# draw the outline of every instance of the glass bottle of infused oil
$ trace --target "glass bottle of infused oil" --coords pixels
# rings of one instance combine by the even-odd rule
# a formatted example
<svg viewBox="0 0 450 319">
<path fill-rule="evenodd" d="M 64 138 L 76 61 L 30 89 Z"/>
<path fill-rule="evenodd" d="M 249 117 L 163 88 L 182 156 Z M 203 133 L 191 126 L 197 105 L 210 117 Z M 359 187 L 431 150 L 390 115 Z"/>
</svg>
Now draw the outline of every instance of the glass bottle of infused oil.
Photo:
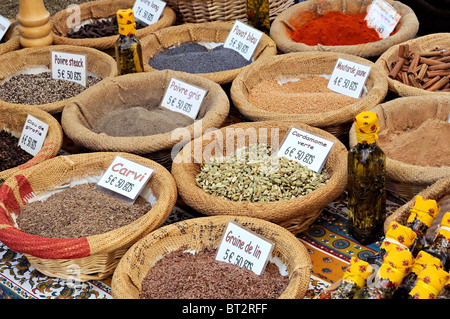
<svg viewBox="0 0 450 319">
<path fill-rule="evenodd" d="M 268 35 L 270 31 L 270 12 L 269 8 L 270 4 L 269 0 L 247 0 L 247 23 L 254 28 L 263 32 Z"/>
<path fill-rule="evenodd" d="M 122 75 L 132 73 L 143 72 L 143 64 L 141 44 L 135 34 L 136 32 L 136 25 L 133 11 L 129 9 L 117 11 L 117 17 L 119 33 L 119 36 L 115 44 L 116 59 L 118 68 L 119 75 Z"/>
<path fill-rule="evenodd" d="M 350 235 L 360 243 L 364 245 L 372 243 L 381 239 L 383 235 L 383 227 L 386 217 L 386 190 L 385 186 L 386 158 L 385 154 L 376 143 L 377 138 L 378 126 L 378 115 L 372 112 L 364 111 L 357 115 L 355 119 L 355 128 L 357 144 L 351 148 L 348 154 L 348 231 Z"/>
</svg>

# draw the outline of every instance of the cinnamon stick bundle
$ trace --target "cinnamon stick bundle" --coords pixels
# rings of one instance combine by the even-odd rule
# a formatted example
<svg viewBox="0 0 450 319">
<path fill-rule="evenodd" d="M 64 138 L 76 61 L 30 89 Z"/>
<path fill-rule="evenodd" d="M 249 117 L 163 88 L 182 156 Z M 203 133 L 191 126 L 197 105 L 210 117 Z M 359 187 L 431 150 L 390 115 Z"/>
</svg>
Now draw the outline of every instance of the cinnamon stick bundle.
<svg viewBox="0 0 450 319">
<path fill-rule="evenodd" d="M 429 51 L 411 51 L 407 45 L 401 45 L 400 44 L 396 61 L 392 63 L 388 76 L 392 79 L 402 82 L 406 85 L 430 91 L 437 91 L 448 92 L 450 84 L 450 50 L 440 48 L 436 48 Z"/>
</svg>

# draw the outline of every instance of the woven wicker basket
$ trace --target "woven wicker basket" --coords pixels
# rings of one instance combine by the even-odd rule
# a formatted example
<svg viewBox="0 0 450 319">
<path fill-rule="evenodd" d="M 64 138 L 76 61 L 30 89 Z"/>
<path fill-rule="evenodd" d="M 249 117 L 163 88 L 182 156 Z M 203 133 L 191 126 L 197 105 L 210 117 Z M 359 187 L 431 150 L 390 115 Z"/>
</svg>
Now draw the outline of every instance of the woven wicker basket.
<svg viewBox="0 0 450 319">
<path fill-rule="evenodd" d="M 70 29 L 67 21 L 69 21 L 74 12 L 64 9 L 53 15 L 51 19 L 52 29 L 54 36 L 53 44 L 58 45 L 74 45 L 94 48 L 115 56 L 115 42 L 119 36 L 112 36 L 97 38 L 75 39 L 67 37 L 67 34 Z M 81 22 L 111 17 L 116 15 L 118 10 L 132 8 L 136 0 L 102 0 L 101 2 L 95 1 L 86 2 L 79 5 L 80 15 Z M 136 31 L 136 36 L 140 39 L 157 30 L 173 25 L 176 19 L 175 13 L 170 7 L 166 6 L 163 11 L 159 20 L 153 24 L 147 26 Z"/>
<path fill-rule="evenodd" d="M 73 265 L 79 267 L 79 273 L 77 280 L 82 281 L 103 279 L 112 274 L 121 257 L 131 245 L 155 229 L 161 226 L 170 214 L 175 204 L 177 197 L 176 185 L 170 173 L 160 165 L 150 160 L 132 154 L 103 152 L 96 153 L 61 156 L 48 160 L 29 169 L 22 171 L 20 175 L 15 178 L 9 178 L 2 187 L 2 193 L 0 197 L 0 240 L 12 250 L 23 253 L 34 267 L 45 275 L 66 279 L 74 276 L 67 273 L 68 266 Z M 12 219 L 19 214 L 20 207 L 27 204 L 30 200 L 37 196 L 42 195 L 82 180 L 93 182 L 100 177 L 117 155 L 151 168 L 155 170 L 148 183 L 152 207 L 148 213 L 127 225 L 102 234 L 79 238 L 49 238 L 29 234 L 21 230 Z"/>
<path fill-rule="evenodd" d="M 8 52 L 18 50 L 21 48 L 20 39 L 20 34 L 18 30 L 17 25 L 18 23 L 11 19 L 11 23 L 10 27 L 6 33 L 3 38 L 4 42 L 0 44 L 0 55 Z"/>
<path fill-rule="evenodd" d="M 391 70 L 391 65 L 397 58 L 400 44 L 408 44 L 410 52 L 416 52 L 421 51 L 426 52 L 436 48 L 450 49 L 450 33 L 436 33 L 412 39 L 399 44 L 392 47 L 380 56 L 375 64 L 382 68 L 383 72 L 387 79 L 390 91 L 400 96 L 411 96 L 432 95 L 443 94 L 450 98 L 450 92 L 430 91 L 425 90 L 404 84 L 402 82 L 389 78 L 388 75 Z"/>
<path fill-rule="evenodd" d="M 19 166 L 5 170 L 0 172 L 0 186 L 7 178 L 20 173 L 24 170 L 50 158 L 56 156 L 63 144 L 63 133 L 60 125 L 56 119 L 48 113 L 38 109 L 32 109 L 22 106 L 10 106 L 0 105 L 0 130 L 5 130 L 9 132 L 15 137 L 20 138 L 24 126 L 28 115 L 30 115 L 48 124 L 48 132 L 41 150 L 30 160 Z"/>
<path fill-rule="evenodd" d="M 337 136 L 347 135 L 352 123 L 353 118 L 360 112 L 371 108 L 383 101 L 388 90 L 386 80 L 381 70 L 371 62 L 360 57 L 330 52 L 305 52 L 303 53 L 292 53 L 279 55 L 272 58 L 256 62 L 240 73 L 233 82 L 230 92 L 233 103 L 239 111 L 247 118 L 253 121 L 270 120 L 293 121 L 303 123 L 320 128 Z M 253 105 L 248 100 L 249 92 L 258 84 L 264 81 L 276 81 L 297 78 L 302 75 L 331 75 L 338 58 L 350 60 L 365 65 L 371 66 L 370 74 L 366 83 L 367 94 L 353 103 L 338 110 L 315 113 L 307 113 L 291 114 L 264 110 Z"/>
<path fill-rule="evenodd" d="M 163 258 L 167 254 L 185 247 L 189 250 L 199 251 L 206 248 L 217 248 L 229 221 L 234 221 L 275 243 L 272 257 L 278 257 L 287 269 L 290 280 L 286 289 L 278 298 L 283 299 L 300 299 L 304 297 L 309 284 L 311 269 L 311 260 L 305 247 L 296 237 L 281 227 L 269 222 L 255 218 L 231 216 L 216 216 L 196 218 L 165 226 L 151 233 L 131 247 L 121 260 L 112 278 L 112 296 L 116 299 L 139 299 L 143 279 L 159 259 Z"/>
<path fill-rule="evenodd" d="M 450 177 L 444 177 L 428 187 L 424 189 L 417 194 L 423 197 L 423 198 L 435 200 L 438 204 L 440 208 L 439 214 L 438 214 L 429 228 L 426 234 L 427 239 L 432 241 L 434 238 L 437 230 L 444 214 L 450 211 Z M 395 221 L 403 225 L 405 225 L 411 213 L 411 209 L 414 205 L 416 196 L 410 199 L 410 200 L 400 207 L 386 219 L 384 226 L 385 232 L 392 221 Z"/>
<path fill-rule="evenodd" d="M 51 70 L 51 52 L 54 51 L 86 55 L 87 65 L 87 70 L 96 76 L 103 78 L 114 77 L 118 74 L 116 62 L 112 57 L 102 52 L 95 49 L 75 46 L 57 45 L 51 46 L 28 48 L 11 52 L 0 56 L 0 65 L 2 65 L 0 72 L 0 82 L 11 76 L 37 68 L 35 69 Z M 73 98 L 45 104 L 37 105 L 23 105 L 31 109 L 40 109 L 49 113 L 53 114 L 61 112 L 66 104 Z M 23 104 L 14 104 L 0 100 L 0 105 L 18 106 Z"/>
<path fill-rule="evenodd" d="M 242 0 L 210 0 L 206 1 L 190 0 L 168 0 L 167 3 L 176 13 L 178 24 L 189 23 L 197 23 L 221 21 L 233 22 L 237 19 L 247 23 L 246 1 Z M 295 0 L 269 0 L 269 10 L 270 20 L 273 21 L 276 16 L 295 3 Z"/>
<path fill-rule="evenodd" d="M 201 213 L 207 215 L 234 215 L 260 218 L 281 225 L 296 234 L 305 230 L 315 221 L 326 205 L 340 196 L 347 186 L 347 151 L 345 147 L 336 137 L 329 133 L 302 123 L 291 122 L 263 121 L 234 124 L 221 129 L 219 134 L 205 135 L 192 141 L 183 148 L 174 160 L 172 167 L 172 172 L 177 184 L 179 194 L 186 204 Z M 252 141 L 271 145 L 272 139 L 278 136 L 280 145 L 291 125 L 318 135 L 335 142 L 327 160 L 325 166 L 331 178 L 325 184 L 307 195 L 290 200 L 269 202 L 242 202 L 225 199 L 209 194 L 197 186 L 195 177 L 200 172 L 201 163 L 209 159 L 206 153 L 203 157 L 205 148 L 217 145 L 221 153 L 217 154 L 217 148 L 211 150 L 211 156 L 222 156 L 248 145 Z M 234 148 L 226 150 L 230 147 Z"/>
<path fill-rule="evenodd" d="M 276 42 L 278 49 L 282 52 L 327 51 L 345 53 L 367 58 L 379 56 L 392 46 L 410 39 L 416 35 L 419 26 L 419 22 L 413 11 L 406 5 L 398 1 L 388 1 L 397 11 L 402 17 L 396 27 L 397 32 L 393 35 L 379 41 L 354 45 L 340 45 L 336 46 L 320 45 L 311 46 L 293 41 L 290 35 L 292 31 L 305 23 L 309 20 L 322 16 L 325 12 L 338 11 L 348 14 L 365 12 L 372 1 L 364 0 L 344 0 L 340 1 L 328 0 L 308 0 L 292 6 L 279 15 L 273 22 L 270 31 L 271 38 Z"/>
<path fill-rule="evenodd" d="M 398 130 L 416 128 L 421 124 L 428 119 L 440 119 L 446 121 L 450 112 L 450 99 L 444 96 L 435 95 L 431 96 L 421 96 L 398 98 L 388 102 L 379 105 L 371 110 L 379 115 L 379 121 L 380 133 L 390 128 L 394 132 Z M 444 177 L 450 176 L 450 166 L 436 167 L 425 167 L 408 164 L 386 157 L 386 186 L 388 191 L 404 201 L 408 201 L 424 189 Z M 352 148 L 356 143 L 356 137 L 353 124 L 352 128 L 349 133 L 349 143 Z M 426 152 L 426 147 L 421 151 Z"/>
<path fill-rule="evenodd" d="M 231 22 L 205 22 L 207 23 L 187 24 L 170 27 L 157 31 L 141 40 L 144 65 L 144 70 L 147 72 L 156 71 L 148 63 L 151 59 L 167 48 L 189 42 L 207 42 L 224 43 L 233 25 Z M 256 61 L 267 57 L 271 57 L 277 54 L 277 49 L 275 44 L 271 38 L 264 33 L 253 55 L 253 59 Z M 207 73 L 197 74 L 220 84 L 224 84 L 232 82 L 239 73 L 249 67 L 251 64 L 241 68 L 212 73 Z"/>
<path fill-rule="evenodd" d="M 67 104 L 63 112 L 61 121 L 65 134 L 71 138 L 76 144 L 93 151 L 117 151 L 137 154 L 151 158 L 166 167 L 170 167 L 172 161 L 171 153 L 172 148 L 182 141 L 185 135 L 181 136 L 170 132 L 148 136 L 124 137 L 114 137 L 103 134 L 98 134 L 91 130 L 93 125 L 99 118 L 112 111 L 121 108 L 127 108 L 138 105 L 146 105 L 150 108 L 156 108 L 159 104 L 172 77 L 205 89 L 209 91 L 203 101 L 202 106 L 197 117 L 198 121 L 187 127 L 185 133 L 189 135 L 189 139 L 199 136 L 207 129 L 220 127 L 227 117 L 229 110 L 229 100 L 222 88 L 217 84 L 200 76 L 168 70 L 147 73 L 131 74 L 105 80 L 97 86 L 87 90 L 81 94 L 72 102 Z M 104 106 L 100 109 L 98 105 Z"/>
</svg>

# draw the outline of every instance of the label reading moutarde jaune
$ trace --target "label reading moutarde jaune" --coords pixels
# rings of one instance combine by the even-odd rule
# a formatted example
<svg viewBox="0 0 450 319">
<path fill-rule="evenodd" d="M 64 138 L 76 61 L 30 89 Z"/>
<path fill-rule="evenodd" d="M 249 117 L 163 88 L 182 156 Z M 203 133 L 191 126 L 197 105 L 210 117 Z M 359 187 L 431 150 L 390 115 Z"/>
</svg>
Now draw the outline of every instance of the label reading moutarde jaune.
<svg viewBox="0 0 450 319">
<path fill-rule="evenodd" d="M 338 58 L 331 76 L 327 86 L 329 89 L 337 93 L 343 94 L 355 98 L 360 98 L 362 91 L 370 73 L 371 67 L 351 61 L 340 58 Z"/>
<path fill-rule="evenodd" d="M 124 158 L 120 156 L 116 156 L 113 161 L 97 183 L 96 188 L 112 196 L 129 204 L 133 204 L 154 172 L 154 169 L 148 167 Z"/>
</svg>

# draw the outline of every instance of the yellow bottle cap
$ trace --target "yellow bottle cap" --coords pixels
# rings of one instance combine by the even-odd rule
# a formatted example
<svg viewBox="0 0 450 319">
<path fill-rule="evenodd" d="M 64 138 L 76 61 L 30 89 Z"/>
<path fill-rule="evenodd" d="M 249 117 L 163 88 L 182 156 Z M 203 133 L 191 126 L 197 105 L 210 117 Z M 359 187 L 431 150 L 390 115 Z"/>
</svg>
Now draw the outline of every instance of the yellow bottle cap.
<svg viewBox="0 0 450 319">
<path fill-rule="evenodd" d="M 387 279 L 394 283 L 398 285 L 402 282 L 403 278 L 411 271 L 412 266 L 414 262 L 414 258 L 409 250 L 399 247 L 394 248 L 396 249 L 392 249 L 386 253 L 382 264 L 379 270 L 378 276 L 382 279 Z"/>
<path fill-rule="evenodd" d="M 380 248 L 387 250 L 389 249 L 388 246 L 396 245 L 405 248 L 409 248 L 413 244 L 415 239 L 418 235 L 410 228 L 402 225 L 395 221 L 393 221 L 388 227 L 385 238 Z"/>
<path fill-rule="evenodd" d="M 440 235 L 445 237 L 446 239 L 450 241 L 450 212 L 448 212 L 443 215 L 443 216 L 440 223 L 440 227 L 438 229 L 436 236 Z"/>
<path fill-rule="evenodd" d="M 355 124 L 355 130 L 356 136 L 358 143 L 366 143 L 371 144 L 375 142 L 378 138 L 377 133 L 379 131 L 378 120 L 378 114 L 371 112 L 367 111 L 363 111 L 356 116 L 354 120 Z"/>
<path fill-rule="evenodd" d="M 443 266 L 440 260 L 437 258 L 424 251 L 420 251 L 417 255 L 415 259 L 415 261 L 412 270 L 415 274 L 419 274 L 427 264 L 433 264 L 440 268 L 444 267 Z"/>
<path fill-rule="evenodd" d="M 136 34 L 136 25 L 134 15 L 134 13 L 132 9 L 121 9 L 117 11 L 117 18 L 119 30 L 119 34 L 124 35 Z"/>
<path fill-rule="evenodd" d="M 426 199 L 419 195 L 416 196 L 416 197 L 414 206 L 411 209 L 410 215 L 407 222 L 412 222 L 416 219 L 418 219 L 422 222 L 429 227 L 432 223 L 438 214 L 440 210 L 440 208 L 436 201 L 431 199 Z"/>
</svg>

